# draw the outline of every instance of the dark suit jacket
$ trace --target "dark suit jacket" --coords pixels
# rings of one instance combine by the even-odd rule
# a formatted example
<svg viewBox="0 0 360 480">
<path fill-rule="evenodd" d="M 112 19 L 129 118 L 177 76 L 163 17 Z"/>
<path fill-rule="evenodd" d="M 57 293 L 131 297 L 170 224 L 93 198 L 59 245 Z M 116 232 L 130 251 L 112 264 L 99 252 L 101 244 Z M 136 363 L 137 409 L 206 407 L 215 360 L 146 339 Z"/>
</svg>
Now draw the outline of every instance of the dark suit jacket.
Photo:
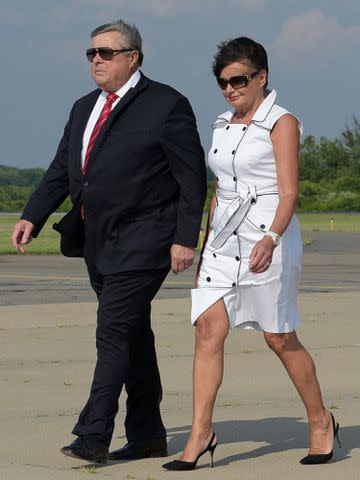
<svg viewBox="0 0 360 480">
<path fill-rule="evenodd" d="M 21 217 L 30 221 L 35 225 L 34 238 L 38 235 L 49 215 L 57 209 L 69 193 L 73 204 L 83 203 L 85 214 L 85 237 L 84 256 L 95 264 L 100 272 L 104 274 L 140 269 L 164 268 L 170 264 L 169 250 L 172 243 L 196 247 L 206 192 L 206 176 L 203 152 L 197 131 L 195 118 L 188 100 L 173 88 L 150 80 L 142 74 L 139 82 L 118 103 L 108 118 L 97 138 L 90 156 L 86 176 L 82 175 L 81 164 L 82 137 L 90 114 L 100 93 L 99 88 L 75 102 L 55 157 L 37 189 L 30 198 Z"/>
</svg>

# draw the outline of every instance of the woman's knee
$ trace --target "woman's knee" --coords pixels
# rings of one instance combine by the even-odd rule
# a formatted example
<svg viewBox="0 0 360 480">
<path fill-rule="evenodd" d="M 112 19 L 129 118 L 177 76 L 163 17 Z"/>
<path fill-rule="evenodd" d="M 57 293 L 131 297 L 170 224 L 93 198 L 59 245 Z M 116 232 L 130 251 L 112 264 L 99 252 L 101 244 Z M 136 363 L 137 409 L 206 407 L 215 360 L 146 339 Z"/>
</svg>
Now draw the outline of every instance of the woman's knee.
<svg viewBox="0 0 360 480">
<path fill-rule="evenodd" d="M 270 349 L 276 353 L 276 354 L 280 354 L 293 349 L 298 343 L 297 338 L 295 332 L 285 333 L 278 333 L 264 332 L 264 337 L 266 342 Z"/>
<path fill-rule="evenodd" d="M 228 325 L 224 324 L 224 322 L 221 322 L 211 314 L 203 313 L 198 319 L 196 323 L 196 327 L 195 331 L 196 341 L 204 343 L 220 343 L 224 342 L 228 332 Z"/>
</svg>

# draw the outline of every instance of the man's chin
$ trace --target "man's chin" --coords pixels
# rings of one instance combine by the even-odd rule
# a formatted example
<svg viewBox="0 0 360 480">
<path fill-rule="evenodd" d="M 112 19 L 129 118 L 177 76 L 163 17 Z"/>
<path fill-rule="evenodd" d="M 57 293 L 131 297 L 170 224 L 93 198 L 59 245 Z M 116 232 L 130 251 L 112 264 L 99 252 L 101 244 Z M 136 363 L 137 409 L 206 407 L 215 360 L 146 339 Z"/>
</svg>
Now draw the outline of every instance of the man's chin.
<svg viewBox="0 0 360 480">
<path fill-rule="evenodd" d="M 103 90 L 107 90 L 108 85 L 109 86 L 107 81 L 101 76 L 93 76 L 93 78 L 98 87 Z"/>
<path fill-rule="evenodd" d="M 104 82 L 105 83 L 97 82 L 97 84 L 98 88 L 102 90 L 107 92 L 111 92 L 114 91 L 108 84 Z"/>
</svg>

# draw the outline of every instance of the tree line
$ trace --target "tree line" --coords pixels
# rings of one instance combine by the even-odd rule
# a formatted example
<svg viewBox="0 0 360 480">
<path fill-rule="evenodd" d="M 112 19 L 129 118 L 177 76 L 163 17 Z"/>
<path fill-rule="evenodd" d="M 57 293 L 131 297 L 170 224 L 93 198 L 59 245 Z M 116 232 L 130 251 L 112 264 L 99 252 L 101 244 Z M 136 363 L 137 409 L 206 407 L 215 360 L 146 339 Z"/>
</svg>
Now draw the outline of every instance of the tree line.
<svg viewBox="0 0 360 480">
<path fill-rule="evenodd" d="M 360 120 L 354 117 L 341 133 L 340 138 L 334 139 L 323 137 L 317 139 L 313 136 L 309 135 L 304 138 L 300 148 L 300 192 L 298 206 L 298 211 L 360 211 Z M 40 168 L 21 169 L 0 165 L 0 212 L 21 212 L 29 196 L 39 183 L 44 171 Z M 214 181 L 209 177 L 209 189 L 206 207 L 207 209 L 214 189 Z M 72 206 L 68 198 L 58 211 L 66 211 Z"/>
<path fill-rule="evenodd" d="M 29 197 L 39 183 L 45 171 L 43 168 L 36 168 L 22 169 L 0 165 L 0 212 L 21 212 L 23 209 Z M 62 206 L 57 210 L 64 212 L 69 210 L 71 206 L 70 200 L 66 199 Z"/>
<path fill-rule="evenodd" d="M 322 136 L 318 141 L 312 136 L 307 136 L 301 145 L 300 158 L 300 184 L 299 209 L 305 211 L 309 210 L 360 211 L 360 121 L 354 117 L 350 125 L 343 130 L 339 139 L 328 139 Z"/>
</svg>

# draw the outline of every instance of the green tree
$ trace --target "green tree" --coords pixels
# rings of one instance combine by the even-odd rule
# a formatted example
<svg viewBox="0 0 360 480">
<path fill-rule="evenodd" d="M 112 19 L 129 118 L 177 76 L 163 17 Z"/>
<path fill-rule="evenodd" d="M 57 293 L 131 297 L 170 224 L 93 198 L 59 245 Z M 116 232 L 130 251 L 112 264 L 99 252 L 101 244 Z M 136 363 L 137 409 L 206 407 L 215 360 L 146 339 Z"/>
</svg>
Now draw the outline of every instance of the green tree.
<svg viewBox="0 0 360 480">
<path fill-rule="evenodd" d="M 320 152 L 319 144 L 314 136 L 308 135 L 310 136 L 306 136 L 300 148 L 300 180 L 307 180 L 311 181 L 316 182 L 320 181 L 324 167 Z"/>
<path fill-rule="evenodd" d="M 349 157 L 349 162 L 352 175 L 360 175 L 360 121 L 354 116 L 352 120 L 352 124 L 350 126 L 346 126 L 345 130 L 342 131 L 341 139 L 341 143 L 345 149 L 348 153 Z"/>
<path fill-rule="evenodd" d="M 0 165 L 0 185 L 13 185 L 18 186 L 31 187 L 35 188 L 40 181 L 44 173 L 44 170 L 40 168 L 22 169 Z"/>
<path fill-rule="evenodd" d="M 322 137 L 318 141 L 312 136 L 307 136 L 301 146 L 300 153 L 300 180 L 309 180 L 313 182 L 328 181 L 344 175 L 350 174 L 351 168 L 350 153 L 339 140 Z"/>
</svg>

